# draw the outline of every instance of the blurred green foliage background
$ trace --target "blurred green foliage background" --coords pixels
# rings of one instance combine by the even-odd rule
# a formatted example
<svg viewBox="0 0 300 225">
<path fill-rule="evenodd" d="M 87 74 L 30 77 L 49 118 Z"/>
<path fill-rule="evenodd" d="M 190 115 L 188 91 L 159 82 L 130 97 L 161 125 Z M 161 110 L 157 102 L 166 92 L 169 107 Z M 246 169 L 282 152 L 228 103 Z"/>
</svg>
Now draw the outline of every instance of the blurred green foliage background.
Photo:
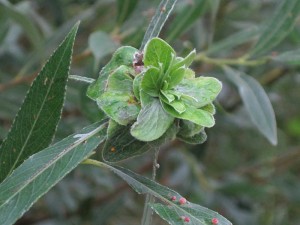
<svg viewBox="0 0 300 225">
<path fill-rule="evenodd" d="M 245 72 L 259 81 L 266 91 L 272 103 L 276 115 L 278 131 L 278 146 L 272 146 L 259 132 L 252 123 L 236 89 L 216 64 L 199 62 L 191 64 L 198 75 L 215 76 L 223 82 L 223 90 L 217 102 L 216 126 L 207 130 L 208 138 L 206 143 L 194 146 L 175 141 L 162 147 L 159 159 L 158 181 L 174 189 L 192 201 L 217 211 L 238 225 L 295 225 L 300 223 L 300 94 L 299 89 L 300 79 L 299 66 L 275 62 L 271 62 L 256 66 L 246 66 L 236 65 L 235 68 Z M 146 29 L 156 8 L 159 4 L 159 0 L 54 0 L 10 1 L 0 0 L 0 143 L 6 135 L 14 117 L 32 81 L 45 61 L 60 42 L 72 25 L 78 20 L 82 20 L 74 49 L 71 74 L 97 78 L 99 71 L 109 59 L 116 48 L 122 45 L 129 45 L 139 48 Z M 183 56 L 195 47 L 198 52 L 205 52 L 215 58 L 236 58 L 245 54 L 257 39 L 260 29 L 273 13 L 280 0 L 179 0 L 173 12 L 159 36 L 166 40 Z M 85 166 L 80 166 L 57 185 L 17 222 L 18 225 L 78 225 L 113 225 L 140 224 L 144 201 L 144 196 L 138 196 L 124 183 L 112 173 Z M 87 85 L 71 80 L 68 83 L 67 96 L 62 118 L 54 142 L 103 117 L 95 104 L 85 96 Z M 271 55 L 300 48 L 300 22 L 299 17 L 294 28 L 283 42 L 268 54 Z M 145 175 L 150 174 L 152 166 L 152 155 L 148 153 L 142 156 L 125 161 L 121 164 Z M 154 224 L 166 224 L 156 216 Z"/>
</svg>

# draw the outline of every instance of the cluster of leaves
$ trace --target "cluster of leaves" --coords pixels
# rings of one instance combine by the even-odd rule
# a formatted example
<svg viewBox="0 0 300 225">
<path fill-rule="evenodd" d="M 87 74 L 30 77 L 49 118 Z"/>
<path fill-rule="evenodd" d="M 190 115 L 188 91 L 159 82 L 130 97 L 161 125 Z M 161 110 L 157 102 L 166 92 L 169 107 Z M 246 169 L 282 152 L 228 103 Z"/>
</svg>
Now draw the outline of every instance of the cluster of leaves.
<svg viewBox="0 0 300 225">
<path fill-rule="evenodd" d="M 1 145 L 0 154 L 1 171 L 0 176 L 0 223 L 4 225 L 11 225 L 30 208 L 32 204 L 80 163 L 91 155 L 92 151 L 107 138 L 106 146 L 113 140 L 123 148 L 124 142 L 129 140 L 123 136 L 120 140 L 114 137 L 125 129 L 125 137 L 130 135 L 126 126 L 136 119 L 131 129 L 134 145 L 129 141 L 130 148 L 136 147 L 136 142 L 146 145 L 148 141 L 160 146 L 161 142 L 156 139 L 169 140 L 171 135 L 166 131 L 177 125 L 171 126 L 175 118 L 185 119 L 193 123 L 183 126 L 193 140 L 196 135 L 201 135 L 204 127 L 211 127 L 214 123 L 213 115 L 215 111 L 212 102 L 222 88 L 220 82 L 213 78 L 195 78 L 194 72 L 187 68 L 191 63 L 195 53 L 193 52 L 183 59 L 175 56 L 175 51 L 166 43 L 160 39 L 156 38 L 149 41 L 145 48 L 144 71 L 134 77 L 133 57 L 137 50 L 131 47 L 122 47 L 116 51 L 112 59 L 103 69 L 100 74 L 100 78 L 91 85 L 88 91 L 88 96 L 96 101 L 100 107 L 111 119 L 107 127 L 105 120 L 91 125 L 53 145 L 48 147 L 56 130 L 64 100 L 66 83 L 68 77 L 73 47 L 79 24 L 76 24 L 43 68 L 33 83 L 13 124 L 8 136 Z M 217 213 L 194 204 L 184 205 L 172 202 L 171 196 L 181 197 L 179 194 L 155 182 L 120 167 L 113 167 L 107 164 L 96 161 L 86 160 L 86 163 L 110 169 L 122 178 L 138 192 L 152 195 L 163 201 L 166 205 L 152 203 L 151 207 L 164 219 L 172 224 L 179 224 L 183 222 L 182 217 L 188 217 L 192 224 L 205 224 L 213 219 L 217 219 L 221 225 L 230 225 L 229 221 Z M 180 134 L 183 138 L 186 133 L 182 129 Z M 177 134 L 177 129 L 173 128 L 173 136 Z M 133 155 L 131 151 L 125 151 L 127 155 Z M 44 141 L 35 142 L 36 138 Z M 45 128 L 46 134 L 40 131 Z M 148 132 L 149 127 L 152 131 Z"/>
<path fill-rule="evenodd" d="M 188 68 L 192 62 L 196 54 L 194 50 L 184 58 L 177 57 L 173 48 L 160 38 L 153 38 L 145 46 L 143 53 L 139 53 L 138 50 L 132 47 L 122 47 L 117 50 L 110 61 L 101 71 L 99 77 L 88 89 L 88 96 L 97 102 L 98 105 L 110 119 L 108 133 L 108 139 L 104 152 L 104 159 L 111 160 L 109 155 L 118 155 L 125 151 L 128 157 L 131 151 L 134 155 L 141 151 L 137 146 L 138 142 L 143 148 L 146 143 L 141 142 L 150 142 L 151 146 L 160 145 L 163 141 L 173 139 L 177 136 L 182 140 L 194 144 L 198 144 L 202 143 L 206 140 L 205 127 L 212 127 L 215 122 L 213 116 L 216 111 L 212 102 L 217 96 L 221 90 L 222 85 L 216 78 L 208 77 L 195 77 L 195 72 Z M 127 140 L 120 138 L 115 141 L 121 130 L 124 130 L 124 136 Z M 126 144 L 129 138 L 134 144 Z M 145 151 L 150 148 L 144 148 Z M 113 149 L 112 153 L 108 153 Z"/>
<path fill-rule="evenodd" d="M 299 19 L 300 5 L 299 0 L 280 1 L 236 0 L 231 1 L 207 0 L 179 1 L 175 8 L 172 0 L 162 0 L 150 26 L 158 29 L 148 29 L 142 42 L 145 31 L 158 1 L 130 0 L 81 1 L 13 1 L 1 0 L 0 5 L 0 124 L 0 164 L 0 224 L 12 223 L 55 184 L 60 182 L 22 218 L 18 224 L 121 224 L 125 221 L 131 224 L 137 224 L 142 212 L 142 198 L 135 197 L 116 179 L 104 171 L 83 165 L 63 180 L 59 181 L 94 150 L 97 145 L 105 140 L 103 155 L 105 160 L 114 162 L 143 153 L 168 137 L 164 136 L 149 142 L 139 141 L 129 132 L 136 119 L 125 126 L 111 120 L 108 124 L 102 122 L 80 129 L 99 120 L 104 114 L 85 96 L 87 84 L 69 81 L 62 117 L 55 136 L 55 144 L 47 148 L 53 137 L 60 116 L 68 71 L 71 41 L 74 30 L 49 61 L 34 83 L 10 131 L 9 127 L 29 87 L 29 83 L 73 23 L 78 20 L 83 20 L 77 41 L 71 74 L 90 74 L 94 77 L 120 45 L 128 45 L 143 49 L 147 42 L 157 35 L 169 14 L 170 18 L 160 36 L 174 47 L 180 55 L 187 55 L 194 47 L 198 50 L 192 67 L 199 74 L 212 75 L 223 81 L 223 90 L 219 99 L 216 127 L 208 130 L 210 139 L 203 145 L 191 145 L 172 142 L 162 149 L 159 161 L 162 165 L 156 178 L 173 187 L 190 200 L 217 209 L 236 224 L 299 224 L 299 145 L 300 125 L 298 100 L 300 96 L 297 87 L 299 80 Z M 187 216 L 193 221 L 190 207 L 186 210 L 175 202 L 170 202 L 171 195 L 182 197 L 171 190 L 120 167 L 110 167 L 105 162 L 100 165 L 111 170 L 127 180 L 137 192 L 153 194 L 162 201 L 152 206 L 163 217 L 179 224 L 185 224 L 179 216 Z M 149 167 L 149 154 L 126 161 L 124 165 L 142 173 Z M 177 119 L 172 125 L 174 132 L 165 132 L 171 135 L 170 139 L 181 136 L 184 126 L 196 126 L 191 121 Z M 216 217 L 222 222 L 222 218 L 210 211 L 198 206 L 199 220 L 211 225 L 211 218 Z M 262 136 L 274 144 L 278 141 L 278 146 L 271 146 Z M 80 78 L 91 84 L 92 78 Z M 161 220 L 157 217 L 154 224 L 162 224 Z M 139 74 L 132 72 L 132 80 Z M 127 64 L 131 67 L 133 58 Z M 60 70 L 57 62 L 62 62 Z M 190 151 L 173 151 L 176 149 Z"/>
</svg>

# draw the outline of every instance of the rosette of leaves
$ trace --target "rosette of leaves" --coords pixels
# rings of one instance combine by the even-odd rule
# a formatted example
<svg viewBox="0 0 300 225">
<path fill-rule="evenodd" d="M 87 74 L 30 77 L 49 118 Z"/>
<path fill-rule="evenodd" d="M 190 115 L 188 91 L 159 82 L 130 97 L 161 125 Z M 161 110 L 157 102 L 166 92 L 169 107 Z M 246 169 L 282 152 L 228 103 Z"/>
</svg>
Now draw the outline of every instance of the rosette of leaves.
<svg viewBox="0 0 300 225">
<path fill-rule="evenodd" d="M 106 161 L 117 161 L 140 154 L 148 150 L 152 147 L 159 145 L 163 142 L 177 137 L 186 142 L 194 144 L 203 143 L 206 139 L 204 128 L 211 127 L 215 124 L 214 117 L 215 109 L 212 102 L 217 96 L 221 90 L 222 86 L 220 82 L 216 78 L 210 77 L 196 77 L 194 71 L 189 68 L 196 54 L 194 50 L 184 58 L 177 57 L 173 48 L 160 38 L 153 38 L 145 46 L 142 61 L 144 67 L 141 72 L 134 68 L 133 64 L 137 50 L 131 47 L 122 47 L 116 51 L 111 60 L 102 70 L 97 81 L 88 88 L 88 96 L 95 100 L 100 108 L 110 119 L 107 135 L 107 140 L 104 147 L 103 156 Z"/>
</svg>

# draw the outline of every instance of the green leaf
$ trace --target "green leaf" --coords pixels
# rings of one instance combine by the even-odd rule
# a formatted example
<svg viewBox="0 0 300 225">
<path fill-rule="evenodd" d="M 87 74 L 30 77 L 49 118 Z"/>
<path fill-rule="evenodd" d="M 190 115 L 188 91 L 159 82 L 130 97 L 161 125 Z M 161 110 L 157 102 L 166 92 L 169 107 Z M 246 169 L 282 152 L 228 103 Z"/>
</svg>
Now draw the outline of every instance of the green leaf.
<svg viewBox="0 0 300 225">
<path fill-rule="evenodd" d="M 180 129 L 178 133 L 178 135 L 187 137 L 191 137 L 197 134 L 202 130 L 203 130 L 203 127 L 192 122 L 187 120 L 181 120 L 180 123 Z"/>
<path fill-rule="evenodd" d="M 130 126 L 122 126 L 111 120 L 110 121 L 108 131 L 108 137 L 103 148 L 102 153 L 103 159 L 108 162 L 114 163 L 143 154 L 144 153 L 151 149 L 154 149 L 168 141 L 175 139 L 177 131 L 178 131 L 176 125 L 171 125 L 167 131 L 160 138 L 150 142 L 144 142 L 140 141 L 133 137 L 130 133 Z"/>
<path fill-rule="evenodd" d="M 100 108 L 111 118 L 117 122 L 122 125 L 126 125 L 136 119 L 138 115 L 140 110 L 140 106 L 138 104 L 135 100 L 134 96 L 130 93 L 118 92 L 106 92 L 100 96 L 97 100 L 97 103 Z"/>
<path fill-rule="evenodd" d="M 300 0 L 290 0 L 288 1 L 281 1 L 278 7 L 273 15 L 266 24 L 264 29 L 261 34 L 257 42 L 248 55 L 252 55 L 251 56 L 264 54 L 280 43 L 290 32 L 293 28 L 295 24 L 297 18 L 300 11 Z"/>
<path fill-rule="evenodd" d="M 133 85 L 133 80 L 131 76 L 134 72 L 133 68 L 131 67 L 125 66 L 123 65 L 119 67 L 110 74 L 108 78 L 105 90 L 107 92 L 115 92 L 128 93 L 132 93 L 133 91 L 132 87 Z"/>
<path fill-rule="evenodd" d="M 195 72 L 191 69 L 187 68 L 185 71 L 185 73 L 184 78 L 188 79 L 192 79 L 195 78 Z"/>
<path fill-rule="evenodd" d="M 180 114 L 184 113 L 186 111 L 186 107 L 185 106 L 182 102 L 178 100 L 174 100 L 173 102 L 169 103 L 167 103 L 171 106 Z"/>
<path fill-rule="evenodd" d="M 207 140 L 207 136 L 204 130 L 204 129 L 199 133 L 198 133 L 193 136 L 185 136 L 179 135 L 176 137 L 180 140 L 193 145 L 202 144 Z"/>
<path fill-rule="evenodd" d="M 133 137 L 130 133 L 130 126 L 122 126 L 111 120 L 110 121 L 110 126 L 114 126 L 112 130 L 109 126 L 108 132 L 109 130 L 109 136 L 106 141 L 102 153 L 103 159 L 108 162 L 118 162 L 142 154 L 151 149 L 151 145 L 149 143 L 140 141 Z"/>
<path fill-rule="evenodd" d="M 161 90 L 160 93 L 161 93 L 160 96 L 160 100 L 161 98 L 164 102 L 169 103 L 173 102 L 175 99 L 175 97 L 173 93 L 170 92 L 172 91 L 166 90 L 167 91 Z"/>
<path fill-rule="evenodd" d="M 97 64 L 96 62 L 96 66 L 100 60 L 107 55 L 112 53 L 116 50 L 118 46 L 112 39 L 108 34 L 102 31 L 98 31 L 94 32 L 89 36 L 88 43 L 89 48 L 94 56 L 96 60 Z"/>
<path fill-rule="evenodd" d="M 140 96 L 141 106 L 143 107 L 151 103 L 152 103 L 153 99 L 154 98 L 146 93 L 141 89 L 140 92 Z"/>
<path fill-rule="evenodd" d="M 139 101 L 141 97 L 140 96 L 141 86 L 141 82 L 143 78 L 143 74 L 141 73 L 136 76 L 135 77 L 133 83 L 133 91 L 135 96 Z"/>
<path fill-rule="evenodd" d="M 206 52 L 205 51 L 206 55 L 210 55 L 221 52 L 226 52 L 224 51 L 229 50 L 237 46 L 245 43 L 253 39 L 257 36 L 258 36 L 262 29 L 259 27 L 255 26 L 248 29 L 243 30 L 233 34 L 211 45 L 207 51 Z"/>
<path fill-rule="evenodd" d="M 169 42 L 173 41 L 174 39 L 180 35 L 190 27 L 191 27 L 196 20 L 198 20 L 203 13 L 206 12 L 208 4 L 207 5 L 208 1 L 204 0 L 196 0 L 190 3 L 188 2 L 185 7 L 183 7 L 177 15 L 169 28 L 167 33 L 168 35 L 166 39 Z"/>
<path fill-rule="evenodd" d="M 144 74 L 144 75 L 141 82 L 141 87 L 144 92 L 153 97 L 157 97 L 159 96 L 159 92 L 161 88 L 161 79 L 162 71 L 159 69 L 155 67 L 150 67 Z"/>
<path fill-rule="evenodd" d="M 117 16 L 117 24 L 122 24 L 131 14 L 134 10 L 138 2 L 138 0 L 117 0 L 117 5 L 118 9 Z"/>
<path fill-rule="evenodd" d="M 66 138 L 52 146 L 47 148 L 32 156 L 21 165 L 5 180 L 0 185 L 0 225 L 11 225 L 27 211 L 32 205 L 37 200 L 79 164 L 83 160 L 88 157 L 97 146 L 105 139 L 106 135 L 104 122 L 91 125 L 85 128 L 77 133 Z"/>
<path fill-rule="evenodd" d="M 244 104 L 247 110 L 252 121 L 258 129 L 273 145 L 277 145 L 277 132 L 275 114 L 270 101 L 267 95 L 262 87 L 256 80 L 249 76 L 233 69 L 228 67 L 224 67 L 226 75 L 231 82 L 236 85 L 238 89 Z"/>
<path fill-rule="evenodd" d="M 175 100 L 171 101 L 171 102 L 167 100 L 164 96 L 162 96 L 159 98 L 174 109 L 174 110 L 180 114 L 181 114 L 186 111 L 186 107 L 183 102 L 179 100 Z"/>
<path fill-rule="evenodd" d="M 148 41 L 152 39 L 153 38 L 158 36 L 163 26 L 170 14 L 173 9 L 175 4 L 176 4 L 177 0 L 161 0 L 160 4 L 156 10 L 155 14 L 152 19 L 148 27 L 143 39 L 142 44 L 140 49 L 142 50 Z"/>
<path fill-rule="evenodd" d="M 164 110 L 174 117 L 181 119 L 188 120 L 204 127 L 210 127 L 214 126 L 215 122 L 213 116 L 208 112 L 204 110 L 195 108 L 195 107 L 190 106 L 186 105 L 186 110 L 182 113 L 180 114 L 169 105 L 163 102 L 162 101 L 163 108 Z"/>
<path fill-rule="evenodd" d="M 181 120 L 180 123 L 180 129 L 178 133 L 177 134 L 177 138 L 178 138 L 183 141 L 190 144 L 201 144 L 205 142 L 207 138 L 207 136 L 205 132 L 203 127 L 201 126 L 186 120 Z"/>
<path fill-rule="evenodd" d="M 106 66 L 102 68 L 100 72 L 99 77 L 96 81 L 89 86 L 87 92 L 87 96 L 95 101 L 103 93 L 107 84 L 107 80 L 109 75 L 114 72 L 117 68 L 123 65 L 128 66 L 132 66 L 134 55 L 138 50 L 132 47 L 128 46 L 124 46 L 119 48 L 118 48 L 114 54 L 113 54 L 112 58 Z"/>
<path fill-rule="evenodd" d="M 169 222 L 169 224 L 176 225 L 181 225 L 186 224 L 181 218 L 181 216 L 185 216 L 189 217 L 191 221 L 187 224 L 195 225 L 206 225 L 211 224 L 211 220 L 216 217 L 219 221 L 218 225 L 232 225 L 230 221 L 229 221 L 218 213 L 196 204 L 189 202 L 183 205 L 178 204 L 178 200 L 183 197 L 176 192 L 145 177 L 132 172 L 132 171 L 126 169 L 118 166 L 113 166 L 92 160 L 88 160 L 84 163 L 95 165 L 101 167 L 108 168 L 125 181 L 139 194 L 149 194 L 154 196 L 159 199 L 162 203 L 151 204 L 151 206 L 158 214 L 161 217 Z M 176 197 L 177 201 L 173 201 L 170 199 L 174 196 Z M 162 205 L 163 202 L 166 205 Z"/>
<path fill-rule="evenodd" d="M 216 112 L 216 110 L 214 105 L 212 104 L 214 103 L 211 103 L 203 107 L 201 107 L 201 109 L 206 111 L 212 114 L 213 116 Z"/>
<path fill-rule="evenodd" d="M 185 58 L 178 58 L 178 57 L 175 59 L 179 61 L 177 62 L 173 65 L 172 64 L 172 68 L 173 70 L 183 66 L 188 67 L 191 65 L 196 56 L 196 51 L 195 49 L 189 53 Z"/>
<path fill-rule="evenodd" d="M 271 58 L 275 61 L 284 63 L 292 65 L 300 65 L 300 49 L 296 49 L 291 51 L 285 52 L 274 57 Z"/>
<path fill-rule="evenodd" d="M 212 102 L 217 96 L 220 92 L 222 88 L 222 83 L 218 80 L 216 78 L 210 77 L 198 77 L 194 79 L 185 79 L 178 85 L 174 88 L 175 91 L 180 93 L 188 97 L 188 102 L 192 104 L 194 107 L 199 108 L 208 104 Z"/>
<path fill-rule="evenodd" d="M 175 52 L 171 46 L 166 42 L 159 38 L 153 38 L 146 44 L 144 52 L 144 65 L 147 66 L 151 66 L 159 68 L 160 68 L 162 64 L 162 67 L 163 70 L 165 73 L 171 64 L 172 60 L 176 53 Z"/>
<path fill-rule="evenodd" d="M 169 76 L 167 77 L 168 89 L 172 88 L 179 84 L 183 79 L 185 75 L 186 68 L 185 67 L 181 67 L 171 72 Z"/>
<path fill-rule="evenodd" d="M 43 42 L 43 38 L 41 33 L 37 26 L 32 22 L 32 19 L 30 19 L 30 16 L 25 15 L 22 11 L 13 5 L 8 1 L 0 1 L 0 14 L 3 15 L 3 14 L 10 18 L 20 25 L 23 29 L 32 44 L 37 50 L 41 48 Z"/>
<path fill-rule="evenodd" d="M 133 125 L 131 128 L 131 134 L 136 138 L 142 141 L 152 141 L 157 139 L 163 135 L 167 130 L 170 126 L 174 120 L 174 118 L 165 112 L 161 105 L 160 101 L 158 99 L 154 98 L 153 98 L 151 103 L 150 103 L 142 108 L 138 116 L 137 120 Z"/>
<path fill-rule="evenodd" d="M 51 142 L 55 133 L 57 125 L 61 116 L 61 113 L 65 96 L 66 85 L 67 81 L 75 37 L 79 24 L 77 23 L 72 29 L 66 38 L 49 59 L 33 83 L 14 121 L 11 129 L 7 137 L 0 148 L 0 182 L 4 180 L 9 174 L 27 158 L 31 155 L 47 147 Z"/>
</svg>

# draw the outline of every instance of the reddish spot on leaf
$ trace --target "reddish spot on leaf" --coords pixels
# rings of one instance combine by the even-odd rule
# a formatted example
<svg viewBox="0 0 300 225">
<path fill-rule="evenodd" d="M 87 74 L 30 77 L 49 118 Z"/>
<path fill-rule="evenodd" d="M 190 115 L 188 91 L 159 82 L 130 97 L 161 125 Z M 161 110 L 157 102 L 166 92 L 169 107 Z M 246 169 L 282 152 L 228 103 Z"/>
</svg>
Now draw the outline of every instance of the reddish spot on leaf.
<svg viewBox="0 0 300 225">
<path fill-rule="evenodd" d="M 184 221 L 186 222 L 190 222 L 190 218 L 189 217 L 185 217 Z"/>
<path fill-rule="evenodd" d="M 186 216 L 181 216 L 181 219 L 185 222 L 190 222 L 190 218 Z"/>
<path fill-rule="evenodd" d="M 186 204 L 187 200 L 183 197 L 182 196 L 179 200 L 180 205 Z"/>
<path fill-rule="evenodd" d="M 217 218 L 213 218 L 212 220 L 212 224 L 217 225 L 219 222 Z"/>
</svg>

